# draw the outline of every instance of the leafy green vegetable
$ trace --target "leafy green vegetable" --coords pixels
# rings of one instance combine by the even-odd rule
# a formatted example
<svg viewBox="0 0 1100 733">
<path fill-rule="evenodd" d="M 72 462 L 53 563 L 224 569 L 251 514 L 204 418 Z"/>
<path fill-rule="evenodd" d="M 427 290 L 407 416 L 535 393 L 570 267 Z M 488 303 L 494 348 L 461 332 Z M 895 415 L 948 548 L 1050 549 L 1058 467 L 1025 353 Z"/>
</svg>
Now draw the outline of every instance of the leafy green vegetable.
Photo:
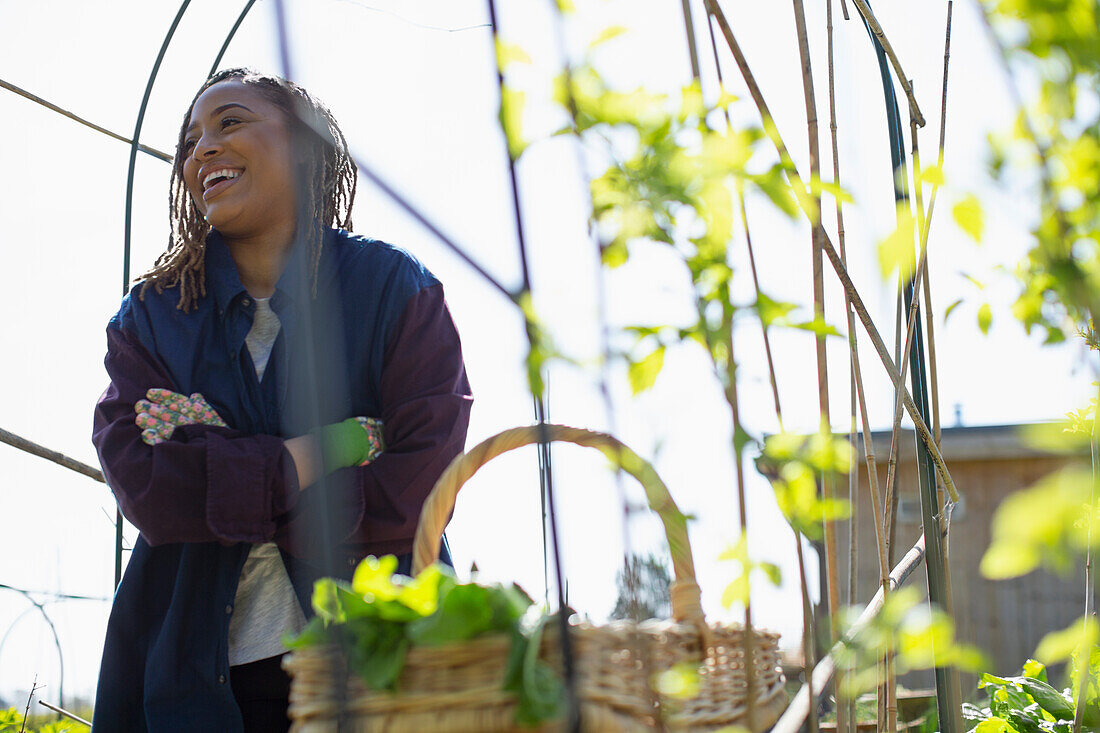
<svg viewBox="0 0 1100 733">
<path fill-rule="evenodd" d="M 351 584 L 325 577 L 314 583 L 313 604 L 316 615 L 298 636 L 283 638 L 287 647 L 293 649 L 329 643 L 340 644 L 349 664 L 372 690 L 395 690 L 411 646 L 432 646 L 463 641 L 488 633 L 509 633 L 513 641 L 506 672 L 505 689 L 517 693 L 517 722 L 534 726 L 559 714 L 562 701 L 562 684 L 553 670 L 537 657 L 545 615 L 528 629 L 522 624 L 533 601 L 517 586 L 463 584 L 438 566 L 427 568 L 414 579 L 394 574 L 398 564 L 395 556 L 367 557 L 355 571 Z"/>
<path fill-rule="evenodd" d="M 1002 677 L 983 673 L 978 686 L 989 694 L 989 707 L 983 709 L 969 704 L 964 704 L 962 709 L 963 717 L 979 723 L 969 733 L 1071 733 L 1075 711 L 1074 700 L 1069 690 L 1059 691 L 1047 684 L 1045 666 L 1036 660 L 1028 660 L 1024 666 L 1022 676 Z"/>
<path fill-rule="evenodd" d="M 538 657 L 544 628 L 550 617 L 544 615 L 539 618 L 525 634 L 518 623 L 513 630 L 512 647 L 506 668 L 504 688 L 516 694 L 519 700 L 516 717 L 517 721 L 528 726 L 560 716 L 563 702 L 563 687 L 560 679 L 548 665 Z"/>
</svg>

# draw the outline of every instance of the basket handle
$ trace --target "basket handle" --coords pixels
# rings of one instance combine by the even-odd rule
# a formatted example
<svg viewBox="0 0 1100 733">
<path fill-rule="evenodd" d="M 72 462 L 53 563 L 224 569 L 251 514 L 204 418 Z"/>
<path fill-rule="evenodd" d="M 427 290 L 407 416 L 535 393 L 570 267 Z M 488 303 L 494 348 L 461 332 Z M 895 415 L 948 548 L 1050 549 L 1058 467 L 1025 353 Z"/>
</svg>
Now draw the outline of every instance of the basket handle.
<svg viewBox="0 0 1100 733">
<path fill-rule="evenodd" d="M 508 451 L 544 440 L 566 442 L 597 449 L 643 485 L 650 509 L 658 515 L 663 524 L 673 563 L 674 579 L 670 591 L 673 618 L 677 621 L 696 625 L 704 636 L 709 636 L 703 615 L 685 517 L 674 502 L 667 487 L 650 464 L 616 438 L 608 434 L 555 424 L 545 424 L 508 429 L 490 437 L 454 459 L 439 479 L 423 506 L 414 543 L 414 574 L 434 562 L 439 553 L 442 532 L 454 508 L 459 488 L 488 461 Z"/>
</svg>

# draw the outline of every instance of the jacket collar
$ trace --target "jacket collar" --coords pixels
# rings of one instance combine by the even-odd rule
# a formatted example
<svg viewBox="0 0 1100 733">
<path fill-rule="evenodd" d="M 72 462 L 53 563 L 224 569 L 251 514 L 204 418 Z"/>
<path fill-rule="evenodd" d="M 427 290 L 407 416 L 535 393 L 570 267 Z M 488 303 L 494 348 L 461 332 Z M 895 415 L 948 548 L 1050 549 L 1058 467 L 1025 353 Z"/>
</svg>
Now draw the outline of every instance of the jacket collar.
<svg viewBox="0 0 1100 733">
<path fill-rule="evenodd" d="M 240 279 L 238 271 L 222 235 L 216 230 L 212 230 L 206 239 L 205 272 L 207 287 L 212 294 L 219 314 L 223 318 L 235 300 L 246 291 Z M 276 292 L 272 300 L 272 306 L 277 312 L 285 310 L 294 302 L 310 298 L 313 284 L 311 262 L 305 247 L 295 246 L 287 260 L 284 270 L 276 284 Z M 329 286 L 337 274 L 333 249 L 337 230 L 329 229 L 325 231 L 317 285 L 318 292 Z"/>
</svg>

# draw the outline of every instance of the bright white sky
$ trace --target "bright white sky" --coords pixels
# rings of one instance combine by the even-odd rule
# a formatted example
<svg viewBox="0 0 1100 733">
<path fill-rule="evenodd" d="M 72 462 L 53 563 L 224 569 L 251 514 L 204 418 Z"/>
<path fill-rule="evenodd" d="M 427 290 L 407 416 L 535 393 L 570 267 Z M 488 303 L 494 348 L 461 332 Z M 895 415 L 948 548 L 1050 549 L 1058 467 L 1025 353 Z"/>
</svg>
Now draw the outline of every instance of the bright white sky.
<svg viewBox="0 0 1100 733">
<path fill-rule="evenodd" d="M 481 26 L 488 10 L 480 0 L 290 1 L 296 79 L 331 105 L 354 150 L 504 282 L 515 284 L 519 274 L 488 29 Z M 6 357 L 0 367 L 0 426 L 93 464 L 91 408 L 105 385 L 103 328 L 120 301 L 127 146 L 0 89 L 0 304 Z M 1042 349 L 1007 314 L 1014 291 L 1003 283 L 979 292 L 961 272 L 987 280 L 994 265 L 1014 265 L 1024 250 L 1035 201 L 1026 189 L 996 192 L 984 182 L 985 133 L 1011 121 L 1004 84 L 969 1 L 955 4 L 945 189 L 932 227 L 931 258 L 944 425 L 953 425 L 955 404 L 970 426 L 1053 418 L 1086 402 L 1089 378 L 1076 348 Z M 0 0 L 0 77 L 126 136 L 131 134 L 148 73 L 178 4 L 132 0 L 34 3 Z M 612 372 L 619 436 L 656 464 L 683 510 L 696 516 L 691 532 L 707 613 L 732 619 L 717 600 L 735 570 L 715 558 L 738 535 L 727 410 L 696 346 L 672 350 L 654 391 L 632 400 L 622 372 Z M 0 514 L 4 519 L 0 583 L 30 589 L 109 597 L 112 589 L 114 501 L 104 486 L 4 446 L 0 448 Z M 358 232 L 401 245 L 419 256 L 443 280 L 459 328 L 476 400 L 469 442 L 533 420 L 522 371 L 522 323 L 509 305 L 377 190 L 364 183 L 354 213 Z M 566 352 L 590 363 L 598 351 L 594 254 L 586 233 L 584 198 L 574 144 L 556 138 L 534 145 L 521 161 L 520 175 L 537 306 Z M 893 288 L 879 279 L 874 245 L 895 226 L 882 91 L 870 43 L 859 21 L 843 22 L 836 7 L 836 58 L 842 180 L 855 197 L 845 216 L 851 270 L 888 341 L 893 332 Z M 544 595 L 536 459 L 532 449 L 496 460 L 462 495 L 449 534 L 460 569 L 475 561 L 486 578 L 518 581 L 536 598 Z M 604 460 L 568 446 L 554 451 L 570 603 L 599 621 L 611 610 L 623 544 L 620 504 Z M 581 51 L 603 26 L 626 25 L 630 32 L 600 48 L 597 64 L 617 85 L 673 92 L 690 79 L 679 2 L 585 0 L 569 41 Z M 727 12 L 800 169 L 807 172 L 805 115 L 791 7 L 785 3 L 726 2 Z M 182 114 L 243 4 L 195 0 L 180 25 L 152 95 L 141 141 L 170 152 Z M 929 124 L 920 135 L 927 161 L 936 147 L 946 6 L 942 3 L 879 3 L 878 14 L 914 84 Z M 637 257 L 608 280 L 612 320 L 618 324 L 672 322 L 690 317 L 686 272 L 660 248 L 638 248 Z M 58 663 L 49 629 L 21 595 L 0 592 L 0 697 L 13 701 L 37 674 L 47 700 L 58 697 Z M 795 645 L 800 621 L 792 541 L 764 480 L 749 470 L 752 555 L 782 564 L 786 581 L 781 589 L 758 587 L 754 617 Z M 809 305 L 809 227 L 785 222 L 751 199 L 750 214 L 762 282 L 773 297 Z M 93 692 L 109 604 L 95 600 L 48 605 L 63 646 L 65 697 Z M 546 0 L 510 0 L 499 9 L 503 37 L 526 47 L 535 65 L 522 76 L 530 98 L 541 94 L 560 65 Z M 168 164 L 138 155 L 131 272 L 139 275 L 165 246 Z M 776 334 L 774 346 L 788 428 L 815 430 L 817 406 L 812 339 L 803 333 Z M 758 326 L 747 320 L 737 331 L 744 419 L 754 435 L 776 430 Z M 559 365 L 550 374 L 553 421 L 601 429 L 609 427 L 591 370 Z M 278 71 L 271 0 L 256 4 L 224 61 Z M 825 170 L 829 171 L 824 2 L 807 3 Z M 988 214 L 986 244 L 977 249 L 951 222 L 950 204 L 971 189 L 980 192 Z M 890 385 L 862 339 L 872 426 L 889 426 Z M 830 344 L 834 426 L 846 430 L 848 397 L 845 343 Z M 629 542 L 635 550 L 659 549 L 656 523 L 647 517 L 629 523 Z M 714 71 L 700 4 L 696 9 L 707 94 L 714 98 Z M 988 338 L 977 332 L 974 313 L 982 298 L 992 302 L 996 316 Z M 738 300 L 752 300 L 742 244 L 737 240 Z M 561 122 L 542 108 L 526 121 L 533 138 Z M 841 293 L 827 273 L 828 318 L 841 324 Z M 730 90 L 745 93 L 727 52 L 722 61 Z M 944 326 L 942 309 L 957 298 L 968 299 Z M 756 121 L 747 100 L 737 115 Z"/>
</svg>

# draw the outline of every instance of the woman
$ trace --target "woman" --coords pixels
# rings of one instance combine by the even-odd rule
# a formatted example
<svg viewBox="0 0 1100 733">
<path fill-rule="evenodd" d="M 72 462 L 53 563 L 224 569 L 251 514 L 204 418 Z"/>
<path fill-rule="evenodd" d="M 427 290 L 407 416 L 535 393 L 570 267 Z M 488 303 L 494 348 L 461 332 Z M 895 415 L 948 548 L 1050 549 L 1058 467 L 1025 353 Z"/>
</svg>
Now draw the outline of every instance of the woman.
<svg viewBox="0 0 1100 733">
<path fill-rule="evenodd" d="M 340 130 L 327 108 L 294 83 L 239 68 L 218 72 L 202 86 L 183 119 L 169 189 L 172 231 L 169 248 L 126 298 L 107 328 L 109 386 L 96 407 L 93 443 L 123 513 L 141 531 L 113 603 L 95 705 L 95 728 L 109 731 L 285 730 L 288 682 L 279 665 L 282 635 L 300 630 L 309 614 L 312 583 L 318 576 L 335 573 L 347 578 L 364 555 L 409 554 L 420 507 L 438 476 L 464 445 L 471 400 L 458 338 L 437 280 L 411 256 L 391 246 L 348 234 L 357 173 Z"/>
</svg>

